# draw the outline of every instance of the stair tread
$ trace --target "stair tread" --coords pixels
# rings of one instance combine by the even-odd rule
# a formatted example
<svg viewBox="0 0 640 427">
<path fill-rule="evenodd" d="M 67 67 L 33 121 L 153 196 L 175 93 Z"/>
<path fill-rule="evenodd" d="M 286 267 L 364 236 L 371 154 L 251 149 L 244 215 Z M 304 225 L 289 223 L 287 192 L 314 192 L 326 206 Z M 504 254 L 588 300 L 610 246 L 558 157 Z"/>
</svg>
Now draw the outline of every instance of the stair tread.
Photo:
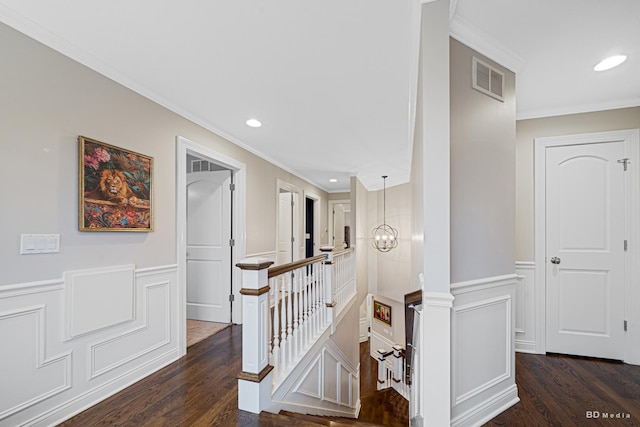
<svg viewBox="0 0 640 427">
<path fill-rule="evenodd" d="M 319 423 L 312 420 L 303 420 L 283 414 L 275 414 L 262 411 L 259 416 L 259 425 L 262 427 L 322 427 L 326 426 L 326 424 Z"/>
<path fill-rule="evenodd" d="M 322 416 L 297 413 L 281 410 L 279 414 L 300 420 L 315 423 L 319 425 L 331 427 L 346 427 L 350 426 L 373 427 L 379 427 L 383 426 L 382 424 L 372 423 L 368 421 L 362 421 L 354 418 L 350 418 L 330 416 Z"/>
</svg>

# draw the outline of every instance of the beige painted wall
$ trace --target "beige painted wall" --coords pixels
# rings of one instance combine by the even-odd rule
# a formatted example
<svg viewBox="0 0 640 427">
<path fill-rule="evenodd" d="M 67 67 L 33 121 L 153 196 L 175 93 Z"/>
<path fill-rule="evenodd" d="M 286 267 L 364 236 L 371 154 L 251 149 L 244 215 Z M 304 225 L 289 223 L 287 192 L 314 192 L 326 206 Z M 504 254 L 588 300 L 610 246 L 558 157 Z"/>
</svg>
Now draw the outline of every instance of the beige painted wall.
<svg viewBox="0 0 640 427">
<path fill-rule="evenodd" d="M 351 242 L 355 245 L 356 251 L 356 276 L 358 297 L 357 306 L 360 306 L 369 292 L 370 272 L 371 255 L 369 233 L 369 193 L 361 182 L 355 177 L 351 177 L 351 218 L 353 223 L 351 227 Z"/>
<path fill-rule="evenodd" d="M 516 125 L 517 144 L 516 149 L 516 261 L 534 261 L 534 138 L 618 130 L 640 128 L 640 107 L 629 108 L 551 117 L 537 119 L 519 120 Z"/>
<path fill-rule="evenodd" d="M 176 263 L 175 188 L 175 137 L 179 135 L 247 164 L 247 253 L 275 251 L 276 180 L 281 179 L 322 197 L 322 231 L 327 229 L 327 193 L 168 110 L 0 23 L 0 50 L 2 54 L 0 112 L 0 156 L 3 160 L 1 177 L 4 184 L 0 223 L 0 285 L 58 278 L 67 270 L 133 263 L 139 268 Z M 76 139 L 79 134 L 154 157 L 154 177 L 155 231 L 151 233 L 82 233 L 78 231 L 78 205 L 77 201 L 78 151 Z M 59 254 L 20 256 L 19 239 L 21 233 L 61 233 L 61 250 Z"/>
<path fill-rule="evenodd" d="M 375 250 L 377 271 L 377 281 L 375 289 L 371 289 L 371 292 L 378 294 L 399 302 L 404 302 L 404 294 L 416 289 L 415 283 L 411 277 L 411 222 L 412 207 L 411 198 L 411 188 L 409 183 L 386 188 L 386 222 L 398 231 L 398 246 L 387 253 L 382 253 Z M 376 191 L 376 208 L 373 213 L 374 223 L 371 229 L 383 223 L 383 191 Z"/>
<path fill-rule="evenodd" d="M 410 178 L 411 215 L 411 257 L 410 280 L 414 289 L 420 289 L 419 275 L 424 273 L 424 173 L 423 168 L 424 164 L 423 155 L 424 155 L 423 144 L 424 137 L 422 116 L 423 112 L 423 100 L 422 96 L 418 96 L 416 102 L 416 115 L 412 153 L 411 173 Z M 422 94 L 423 89 L 422 78 L 419 78 L 417 94 Z"/>
<path fill-rule="evenodd" d="M 450 39 L 451 145 L 451 283 L 514 273 L 515 265 L 515 75 L 455 40 Z M 501 102 L 472 89 L 472 59 L 473 55 L 505 72 L 505 101 Z"/>
</svg>

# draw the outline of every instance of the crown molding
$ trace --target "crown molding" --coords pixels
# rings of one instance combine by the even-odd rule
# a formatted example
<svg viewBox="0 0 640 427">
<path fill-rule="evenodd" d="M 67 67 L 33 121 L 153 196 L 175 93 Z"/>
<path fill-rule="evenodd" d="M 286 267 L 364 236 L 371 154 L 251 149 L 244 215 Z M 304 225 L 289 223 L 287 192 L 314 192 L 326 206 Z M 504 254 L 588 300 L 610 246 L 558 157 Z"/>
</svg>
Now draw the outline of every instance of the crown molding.
<svg viewBox="0 0 640 427">
<path fill-rule="evenodd" d="M 450 20 L 450 36 L 502 66 L 517 74 L 525 67 L 526 60 L 497 42 L 488 35 L 472 25 L 465 20 L 456 15 Z"/>
<path fill-rule="evenodd" d="M 640 98 L 633 98 L 631 99 L 621 99 L 590 104 L 576 105 L 570 105 L 559 107 L 546 108 L 517 111 L 516 116 L 516 120 L 524 120 L 575 114 L 587 113 L 625 108 L 640 107 Z"/>
<path fill-rule="evenodd" d="M 328 193 L 331 191 L 325 186 L 297 172 L 222 130 L 207 120 L 191 113 L 182 107 L 168 100 L 154 91 L 136 81 L 90 53 L 47 29 L 39 24 L 18 13 L 4 5 L 0 4 L 0 22 L 69 58 L 108 78 L 157 104 L 223 138 L 281 169 L 311 184 Z M 347 189 L 331 189 L 340 192 L 351 190 Z"/>
</svg>

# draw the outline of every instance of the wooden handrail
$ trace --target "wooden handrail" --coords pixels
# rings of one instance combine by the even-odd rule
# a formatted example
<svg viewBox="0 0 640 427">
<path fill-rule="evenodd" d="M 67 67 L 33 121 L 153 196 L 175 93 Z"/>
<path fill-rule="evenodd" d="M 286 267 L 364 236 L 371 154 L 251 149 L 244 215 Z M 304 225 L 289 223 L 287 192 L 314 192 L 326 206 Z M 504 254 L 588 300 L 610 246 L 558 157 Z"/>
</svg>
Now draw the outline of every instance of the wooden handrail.
<svg viewBox="0 0 640 427">
<path fill-rule="evenodd" d="M 281 265 L 271 267 L 268 271 L 268 278 L 276 277 L 283 274 L 312 264 L 326 259 L 326 255 L 319 255 L 316 256 L 293 262 Z"/>
<path fill-rule="evenodd" d="M 334 251 L 332 255 L 334 257 L 346 254 L 347 253 L 355 251 L 353 247 L 349 247 L 351 248 L 346 248 L 338 251 Z"/>
</svg>

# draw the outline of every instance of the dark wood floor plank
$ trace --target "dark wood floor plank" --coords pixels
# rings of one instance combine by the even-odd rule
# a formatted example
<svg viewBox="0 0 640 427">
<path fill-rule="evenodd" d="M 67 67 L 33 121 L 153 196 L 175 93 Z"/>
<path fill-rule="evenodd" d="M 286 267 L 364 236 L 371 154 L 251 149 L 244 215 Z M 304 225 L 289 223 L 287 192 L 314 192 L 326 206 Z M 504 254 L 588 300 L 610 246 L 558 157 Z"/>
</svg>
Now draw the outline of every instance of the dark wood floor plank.
<svg viewBox="0 0 640 427">
<path fill-rule="evenodd" d="M 186 356 L 61 424 L 62 427 L 117 426 L 137 427 L 180 426 L 196 427 L 223 426 L 261 427 L 316 426 L 327 422 L 333 426 L 345 426 L 346 420 L 324 420 L 319 424 L 310 420 L 296 419 L 282 415 L 265 413 L 258 415 L 238 410 L 237 403 L 238 396 L 236 375 L 241 371 L 241 327 L 236 325 L 225 329 L 213 336 L 190 347 Z M 367 344 L 364 362 L 365 370 L 363 377 L 366 384 L 365 393 L 369 396 L 375 395 L 376 362 L 369 357 Z"/>
<path fill-rule="evenodd" d="M 640 426 L 640 367 L 605 360 L 559 355 L 538 355 L 517 353 L 516 358 L 516 381 L 521 401 L 485 425 L 490 426 L 618 426 Z M 599 419 L 587 418 L 588 411 L 599 414 Z M 624 418 L 610 418 L 612 414 Z"/>
<path fill-rule="evenodd" d="M 326 425 L 326 419 L 319 422 L 276 414 L 253 414 L 237 410 L 237 375 L 241 369 L 241 326 L 233 326 L 189 348 L 188 355 L 63 423 L 63 427 L 114 426 L 156 427 L 161 426 L 208 426 L 277 427 Z M 640 367 L 602 360 L 556 355 L 535 355 L 518 353 L 516 357 L 516 372 L 520 402 L 485 425 L 490 426 L 616 426 L 640 426 Z M 361 358 L 361 394 L 362 408 L 359 420 L 389 426 L 408 426 L 408 403 L 393 390 L 376 391 L 377 361 L 369 356 L 368 342 L 360 346 Z M 600 413 L 599 419 L 587 419 L 587 410 Z M 627 416 L 631 418 L 603 418 L 604 413 Z M 350 425 L 347 420 L 335 418 L 334 425 Z"/>
</svg>

